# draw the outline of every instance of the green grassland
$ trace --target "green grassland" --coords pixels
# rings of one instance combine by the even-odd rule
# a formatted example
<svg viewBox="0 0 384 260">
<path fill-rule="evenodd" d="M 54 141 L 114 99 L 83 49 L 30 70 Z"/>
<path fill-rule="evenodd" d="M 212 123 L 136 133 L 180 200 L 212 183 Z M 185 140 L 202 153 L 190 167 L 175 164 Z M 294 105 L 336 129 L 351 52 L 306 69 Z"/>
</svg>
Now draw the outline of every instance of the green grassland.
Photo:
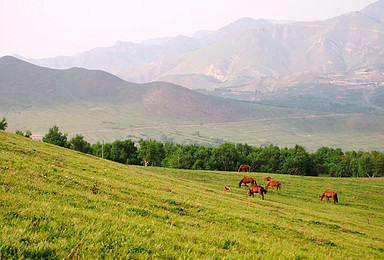
<svg viewBox="0 0 384 260">
<path fill-rule="evenodd" d="M 76 258 L 94 259 L 98 258 L 167 259 L 249 259 L 257 258 L 274 259 L 384 259 L 384 181 L 350 178 L 322 178 L 269 174 L 275 180 L 282 181 L 282 191 L 278 193 L 268 190 L 264 201 L 257 193 L 254 198 L 248 197 L 246 188 L 238 188 L 237 184 L 243 175 L 236 172 L 191 171 L 174 169 L 123 165 L 1 131 L 0 133 L 0 258 L 26 259 L 47 258 L 51 259 Z M 339 195 L 339 204 L 320 202 L 319 195 L 326 189 L 337 191 Z M 264 186 L 265 173 L 248 173 Z M 224 186 L 231 187 L 232 191 L 224 191 Z"/>
<path fill-rule="evenodd" d="M 302 113 L 289 115 L 282 113 L 277 113 L 267 116 L 259 116 L 252 119 L 216 122 L 192 121 L 183 117 L 173 118 L 160 116 L 146 115 L 134 104 L 122 106 L 102 105 L 98 107 L 70 106 L 61 106 L 39 109 L 29 109 L 19 112 L 11 111 L 4 114 L 8 123 L 8 132 L 31 130 L 35 138 L 41 139 L 53 125 L 58 125 L 61 131 L 68 134 L 69 139 L 78 134 L 82 134 L 89 143 L 106 142 L 130 139 L 137 142 L 140 138 L 147 139 L 155 139 L 163 142 L 168 141 L 183 144 L 197 144 L 207 146 L 216 146 L 224 142 L 245 143 L 257 147 L 272 144 L 282 147 L 293 147 L 297 144 L 305 147 L 308 151 L 313 152 L 323 146 L 340 148 L 344 151 L 357 150 L 370 151 L 375 150 L 384 152 L 384 116 L 377 115 L 323 114 L 313 115 Z M 137 111 L 136 113 L 124 112 L 125 111 Z"/>
</svg>

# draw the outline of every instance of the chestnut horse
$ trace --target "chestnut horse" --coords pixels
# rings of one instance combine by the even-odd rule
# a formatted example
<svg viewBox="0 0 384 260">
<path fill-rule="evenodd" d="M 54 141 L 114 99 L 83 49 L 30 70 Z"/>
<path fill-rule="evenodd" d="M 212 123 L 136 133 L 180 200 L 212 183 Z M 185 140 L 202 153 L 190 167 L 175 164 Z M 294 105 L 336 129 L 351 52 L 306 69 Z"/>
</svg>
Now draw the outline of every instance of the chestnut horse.
<svg viewBox="0 0 384 260">
<path fill-rule="evenodd" d="M 325 196 L 328 204 L 329 202 L 329 198 L 332 197 L 334 201 L 334 204 L 339 201 L 338 200 L 337 193 L 335 192 L 326 190 L 320 197 L 320 200 L 321 202 L 324 196 Z"/>
<path fill-rule="evenodd" d="M 281 191 L 281 186 L 282 186 L 280 182 L 278 181 L 269 181 L 265 188 L 267 190 L 270 185 L 272 187 L 272 191 L 274 191 L 274 188 L 275 186 L 277 191 Z"/>
<path fill-rule="evenodd" d="M 261 186 L 256 185 L 252 184 L 249 190 L 249 191 L 248 195 L 254 197 L 254 193 L 259 193 L 262 197 L 263 201 L 264 199 L 264 194 L 268 193 L 266 192 L 268 191 Z"/>
<path fill-rule="evenodd" d="M 243 171 L 244 172 L 245 171 L 250 172 L 250 166 L 248 165 L 241 165 L 238 170 L 238 172 Z"/>
<path fill-rule="evenodd" d="M 271 177 L 267 177 L 263 179 L 265 180 L 263 181 L 271 181 Z"/>
<path fill-rule="evenodd" d="M 255 180 L 255 179 L 248 177 L 250 178 L 244 177 L 240 180 L 239 184 L 239 188 L 241 188 L 243 182 L 243 184 L 246 188 L 247 187 L 249 186 L 245 183 L 251 183 L 257 185 L 256 181 Z"/>
</svg>

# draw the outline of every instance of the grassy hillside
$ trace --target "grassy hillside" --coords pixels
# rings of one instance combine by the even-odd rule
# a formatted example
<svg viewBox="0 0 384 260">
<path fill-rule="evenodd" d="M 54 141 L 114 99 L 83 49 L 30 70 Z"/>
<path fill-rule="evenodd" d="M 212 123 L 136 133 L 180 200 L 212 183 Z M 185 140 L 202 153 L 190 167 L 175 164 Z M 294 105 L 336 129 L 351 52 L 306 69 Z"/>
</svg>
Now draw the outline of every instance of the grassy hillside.
<svg viewBox="0 0 384 260">
<path fill-rule="evenodd" d="M 243 174 L 235 172 L 188 171 L 172 169 L 123 165 L 0 131 L 0 258 L 45 258 L 56 259 L 84 257 L 88 259 L 125 257 L 138 259 L 157 258 L 177 259 L 181 258 L 242 259 L 260 258 L 275 259 L 322 259 L 326 258 L 347 259 L 379 259 L 384 257 L 384 229 L 382 224 L 384 220 L 384 182 L 364 179 L 317 178 L 279 175 L 271 175 L 272 179 L 282 181 L 282 191 L 278 193 L 269 191 L 263 201 L 258 194 L 253 198 L 248 197 L 246 189 L 236 187 Z M 336 190 L 339 195 L 339 204 L 320 203 L 318 197 L 325 189 Z M 265 185 L 263 179 L 267 175 L 260 173 L 249 173 L 260 184 Z M 230 186 L 232 191 L 224 191 L 223 186 Z"/>
</svg>

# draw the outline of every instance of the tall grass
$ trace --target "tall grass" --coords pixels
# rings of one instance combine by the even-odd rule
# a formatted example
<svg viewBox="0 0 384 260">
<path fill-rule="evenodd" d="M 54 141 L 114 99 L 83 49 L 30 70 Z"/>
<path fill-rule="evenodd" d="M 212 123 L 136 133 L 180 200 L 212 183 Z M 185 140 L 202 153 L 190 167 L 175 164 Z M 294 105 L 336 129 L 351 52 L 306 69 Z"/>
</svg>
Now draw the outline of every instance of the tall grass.
<svg viewBox="0 0 384 260">
<path fill-rule="evenodd" d="M 271 174 L 272 179 L 282 181 L 282 191 L 278 193 L 269 189 L 263 201 L 258 194 L 253 198 L 248 197 L 247 189 L 236 187 L 243 175 L 236 172 L 193 171 L 123 165 L 0 131 L 0 258 L 38 258 L 61 259 L 127 258 L 142 259 L 152 258 L 169 259 L 247 259 L 256 258 L 279 259 L 382 259 L 384 255 L 384 201 L 384 182 L 362 179 L 320 178 Z M 320 202 L 319 195 L 326 189 L 337 191 L 339 195 L 339 204 Z M 249 173 L 264 187 L 263 179 L 267 174 Z M 224 186 L 230 186 L 232 191 L 224 191 Z"/>
</svg>

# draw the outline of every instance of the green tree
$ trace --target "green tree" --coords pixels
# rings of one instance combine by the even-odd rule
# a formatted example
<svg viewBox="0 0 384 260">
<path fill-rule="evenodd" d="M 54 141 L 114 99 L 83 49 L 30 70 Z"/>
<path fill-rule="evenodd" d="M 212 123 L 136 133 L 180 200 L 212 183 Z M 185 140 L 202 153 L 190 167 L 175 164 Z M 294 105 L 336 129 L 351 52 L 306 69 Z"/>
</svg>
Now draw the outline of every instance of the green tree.
<svg viewBox="0 0 384 260">
<path fill-rule="evenodd" d="M 366 175 L 366 176 L 371 178 L 374 177 L 375 173 L 374 161 L 369 153 L 365 153 L 359 158 L 358 163 L 358 167 L 359 175 Z"/>
<path fill-rule="evenodd" d="M 278 172 L 278 171 L 280 167 L 280 148 L 271 144 L 271 145 L 268 146 L 261 149 L 257 156 L 256 163 L 258 165 L 260 165 L 259 170 L 259 171 L 264 172 L 271 173 Z"/>
<path fill-rule="evenodd" d="M 252 146 L 250 146 L 247 144 L 238 143 L 237 145 L 236 143 L 236 149 L 239 156 L 239 160 L 236 166 L 236 168 L 243 164 L 252 165 L 252 162 L 248 161 L 248 156 L 253 150 Z"/>
<path fill-rule="evenodd" d="M 205 147 L 203 146 L 199 146 L 195 154 L 195 160 L 193 164 L 192 169 L 197 170 L 210 170 L 211 168 L 210 164 L 209 163 L 209 159 L 211 156 L 211 154 L 212 148 Z"/>
<path fill-rule="evenodd" d="M 3 118 L 0 122 L 0 130 L 5 130 L 7 128 L 8 124 L 5 117 L 3 117 Z"/>
<path fill-rule="evenodd" d="M 91 153 L 91 146 L 88 142 L 84 140 L 84 136 L 76 134 L 76 136 L 71 139 L 68 144 L 69 148 L 80 152 L 87 153 Z"/>
<path fill-rule="evenodd" d="M 343 155 L 339 156 L 339 160 L 332 160 L 332 156 L 330 159 L 331 162 L 328 165 L 330 176 L 335 177 L 353 177 L 351 176 L 359 177 L 358 166 L 358 159 L 361 155 L 357 153 L 354 151 L 350 152 L 347 152 Z"/>
<path fill-rule="evenodd" d="M 110 159 L 114 161 L 126 164 L 138 164 L 137 153 L 137 148 L 132 140 L 128 139 L 123 141 L 117 140 L 116 140 L 112 143 L 111 150 L 111 157 Z"/>
<path fill-rule="evenodd" d="M 320 147 L 315 153 L 311 154 L 311 158 L 313 167 L 314 175 L 318 176 L 321 175 L 331 175 L 331 167 L 334 175 L 337 171 L 339 174 L 341 169 L 338 166 L 343 159 L 343 155 L 344 155 L 341 149 L 339 148 L 336 149 L 327 147 Z"/>
<path fill-rule="evenodd" d="M 110 143 L 105 143 L 104 146 L 103 151 L 104 149 L 103 155 L 104 153 L 104 159 L 106 159 L 111 160 L 111 156 L 112 144 Z M 100 149 L 100 157 L 101 155 L 102 149 Z"/>
<path fill-rule="evenodd" d="M 253 148 L 251 152 L 247 155 L 246 161 L 247 163 L 245 164 L 250 165 L 250 166 L 253 171 L 260 172 L 261 163 L 258 159 L 259 154 L 262 149 L 263 148 Z"/>
<path fill-rule="evenodd" d="M 373 159 L 374 169 L 374 173 L 376 177 L 380 177 L 384 176 L 384 154 L 377 151 L 371 151 L 371 155 Z"/>
<path fill-rule="evenodd" d="M 236 170 L 237 170 L 237 165 L 240 157 L 238 152 L 236 149 L 235 145 L 231 143 L 223 143 L 225 144 L 221 144 L 218 148 L 214 148 L 212 151 L 211 160 L 213 160 L 216 164 L 217 170 L 231 171 Z"/>
<path fill-rule="evenodd" d="M 150 164 L 153 166 L 161 166 L 162 162 L 162 161 L 165 157 L 165 153 L 164 146 L 161 142 L 157 142 L 156 140 L 145 140 L 141 138 L 139 141 L 138 157 L 143 160 L 144 165 L 146 166 Z"/>
<path fill-rule="evenodd" d="M 102 144 L 99 142 L 96 143 L 91 145 L 91 154 L 93 154 L 93 155 L 98 157 L 102 157 Z"/>
<path fill-rule="evenodd" d="M 309 154 L 307 152 L 304 147 L 297 145 L 294 146 L 296 147 L 288 149 L 287 148 L 280 150 L 281 158 L 281 162 L 280 173 L 287 173 L 293 175 L 314 175 L 314 172 L 310 169 L 313 167 L 310 167 L 311 163 Z"/>
<path fill-rule="evenodd" d="M 181 157 L 179 161 L 181 164 L 181 168 L 186 169 L 192 169 L 192 167 L 194 164 L 196 160 L 196 156 L 195 158 L 198 148 L 198 146 L 194 144 L 190 145 L 188 145 L 182 146 L 181 153 Z"/>
<path fill-rule="evenodd" d="M 50 128 L 48 133 L 42 138 L 42 141 L 63 147 L 67 147 L 67 134 L 64 134 L 60 132 L 59 127 L 55 125 L 51 128 Z"/>
</svg>

